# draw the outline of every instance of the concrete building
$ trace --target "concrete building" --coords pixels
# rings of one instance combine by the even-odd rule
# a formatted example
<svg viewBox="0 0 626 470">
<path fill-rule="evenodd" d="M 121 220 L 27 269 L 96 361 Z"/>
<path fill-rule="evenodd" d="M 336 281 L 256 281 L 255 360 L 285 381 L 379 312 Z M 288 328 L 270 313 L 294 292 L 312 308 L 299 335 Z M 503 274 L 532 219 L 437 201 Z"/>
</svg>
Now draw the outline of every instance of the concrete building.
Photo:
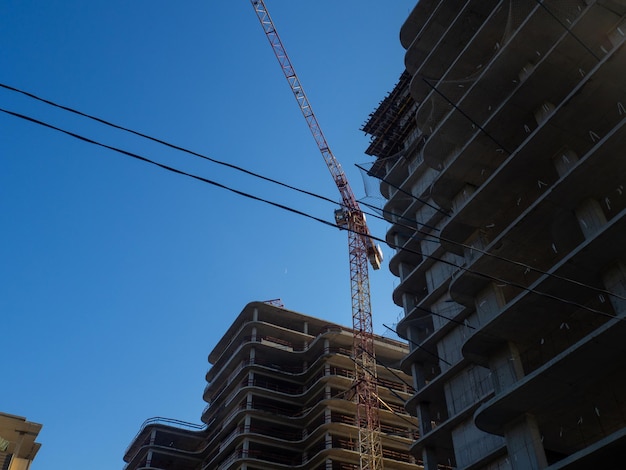
<svg viewBox="0 0 626 470">
<path fill-rule="evenodd" d="M 203 397 L 208 404 L 202 414 L 203 426 L 160 419 L 147 420 L 125 453 L 126 469 L 209 470 L 222 469 L 273 470 L 283 468 L 299 468 L 309 470 L 351 470 L 359 467 L 358 434 L 355 424 L 356 405 L 353 398 L 354 364 L 351 358 L 353 338 L 352 329 L 262 302 L 253 302 L 246 306 L 209 355 L 211 367 L 206 376 L 207 384 Z M 382 401 L 380 414 L 385 469 L 414 470 L 416 460 L 409 452 L 409 447 L 417 436 L 417 420 L 404 411 L 404 403 L 413 393 L 410 376 L 399 370 L 400 360 L 409 353 L 405 343 L 377 336 L 375 342 L 378 370 L 378 393 Z"/>
<path fill-rule="evenodd" d="M 5 470 L 28 470 L 30 466 L 41 446 L 41 444 L 35 441 L 42 428 L 41 424 L 28 421 L 23 417 L 13 415 L 0 412 L 0 469 Z"/>
<path fill-rule="evenodd" d="M 363 127 L 373 137 L 368 153 L 378 158 L 370 173 L 381 179 L 381 192 L 386 197 L 385 216 L 391 224 L 386 240 L 397 249 L 389 268 L 400 279 L 392 298 L 406 313 L 397 330 L 411 344 L 401 367 L 413 376 L 416 393 L 406 402 L 407 409 L 420 420 L 420 434 L 411 451 L 430 470 L 442 465 L 460 469 L 576 469 L 621 467 L 626 446 L 626 253 L 626 58 L 626 0 L 420 0 L 400 30 L 400 39 L 405 50 L 406 72 Z"/>
</svg>

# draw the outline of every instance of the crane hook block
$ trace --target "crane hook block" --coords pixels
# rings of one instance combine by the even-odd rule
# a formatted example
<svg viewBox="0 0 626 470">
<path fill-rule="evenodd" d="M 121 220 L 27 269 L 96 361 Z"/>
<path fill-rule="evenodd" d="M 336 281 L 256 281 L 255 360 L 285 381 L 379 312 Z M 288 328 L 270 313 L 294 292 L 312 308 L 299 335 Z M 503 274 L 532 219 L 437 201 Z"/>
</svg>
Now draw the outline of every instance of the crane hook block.
<svg viewBox="0 0 626 470">
<path fill-rule="evenodd" d="M 376 270 L 380 269 L 383 259 L 383 253 L 380 245 L 376 244 L 367 251 L 368 259 L 373 269 Z"/>
</svg>

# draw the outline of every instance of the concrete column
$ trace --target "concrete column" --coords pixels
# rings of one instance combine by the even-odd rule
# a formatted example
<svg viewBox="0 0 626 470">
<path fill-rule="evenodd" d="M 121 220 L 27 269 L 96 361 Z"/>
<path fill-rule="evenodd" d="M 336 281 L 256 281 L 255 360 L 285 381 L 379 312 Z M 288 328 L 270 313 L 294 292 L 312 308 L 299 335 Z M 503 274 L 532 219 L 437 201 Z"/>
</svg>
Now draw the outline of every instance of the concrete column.
<svg viewBox="0 0 626 470">
<path fill-rule="evenodd" d="M 575 214 L 581 229 L 586 239 L 592 237 L 607 222 L 606 217 L 599 202 L 596 200 L 591 198 L 582 202 L 576 207 Z"/>
<path fill-rule="evenodd" d="M 419 425 L 420 435 L 422 436 L 433 430 L 432 423 L 432 418 L 430 410 L 430 405 L 427 403 L 419 403 L 417 406 L 417 416 Z"/>
<path fill-rule="evenodd" d="M 409 312 L 411 311 L 415 304 L 414 297 L 412 294 L 407 293 L 403 293 L 401 297 L 404 311 L 405 315 Z"/>
<path fill-rule="evenodd" d="M 514 344 L 510 342 L 495 355 L 490 358 L 489 365 L 491 370 L 494 389 L 497 394 L 502 392 L 514 384 L 520 379 L 524 377 L 524 374 L 518 347 Z"/>
<path fill-rule="evenodd" d="M 251 333 L 251 342 L 256 342 L 257 340 L 257 330 L 256 326 L 252 328 Z"/>
<path fill-rule="evenodd" d="M 329 434 L 331 433 L 326 432 L 325 435 L 325 448 L 327 449 L 331 449 L 332 447 L 332 436 Z"/>
<path fill-rule="evenodd" d="M 246 409 L 249 410 L 253 409 L 253 396 L 251 393 L 247 393 L 246 398 Z"/>
<path fill-rule="evenodd" d="M 308 334 L 308 323 L 306 320 L 303 325 L 303 332 L 304 334 Z"/>
<path fill-rule="evenodd" d="M 438 470 L 438 462 L 436 456 L 435 450 L 429 447 L 425 447 L 422 452 L 422 457 L 424 468 L 424 470 Z"/>
<path fill-rule="evenodd" d="M 606 290 L 616 294 L 622 297 L 626 297 L 626 265 L 620 262 L 614 267 L 606 272 L 603 276 L 603 280 Z M 626 301 L 616 297 L 605 295 L 605 299 L 610 301 L 618 317 L 624 317 L 626 314 Z"/>
<path fill-rule="evenodd" d="M 416 330 L 418 329 L 413 326 L 409 326 L 406 331 L 407 338 L 409 345 L 409 351 L 413 351 L 418 348 L 419 342 L 418 331 Z"/>
<path fill-rule="evenodd" d="M 258 313 L 258 309 L 256 308 L 254 308 L 252 314 L 252 321 L 258 321 L 259 314 Z"/>
<path fill-rule="evenodd" d="M 146 467 L 150 467 L 151 465 L 153 454 L 152 450 L 148 450 L 146 460 Z"/>
<path fill-rule="evenodd" d="M 329 339 L 325 338 L 324 341 L 324 353 L 327 354 L 330 352 L 330 343 Z"/>
<path fill-rule="evenodd" d="M 487 287 L 480 292 L 476 297 L 475 304 L 476 310 L 480 324 L 483 325 L 489 322 L 489 321 L 500 313 L 501 308 L 505 303 L 501 288 L 492 283 L 490 283 Z"/>
<path fill-rule="evenodd" d="M 553 156 L 553 163 L 560 177 L 564 176 L 568 172 L 575 166 L 579 159 L 576 153 L 569 149 L 566 149 Z"/>
<path fill-rule="evenodd" d="M 409 276 L 411 272 L 415 269 L 414 265 L 402 262 L 400 262 L 398 266 L 398 271 L 401 282 L 404 281 L 405 278 Z"/>
<path fill-rule="evenodd" d="M 542 444 L 541 435 L 535 417 L 531 415 L 526 414 L 507 428 L 504 434 L 505 439 L 510 462 L 513 470 L 541 470 L 548 466 L 546 455 Z"/>
<path fill-rule="evenodd" d="M 155 444 L 156 436 L 157 432 L 156 429 L 152 429 L 150 433 L 150 437 L 149 442 L 150 445 L 154 445 Z"/>
<path fill-rule="evenodd" d="M 411 371 L 413 379 L 413 385 L 416 390 L 422 389 L 426 384 L 425 375 L 423 370 L 423 366 L 421 364 L 413 363 L 411 366 Z"/>
<path fill-rule="evenodd" d="M 242 446 L 242 456 L 243 458 L 247 458 L 249 455 L 249 439 L 245 438 L 243 441 Z"/>
</svg>

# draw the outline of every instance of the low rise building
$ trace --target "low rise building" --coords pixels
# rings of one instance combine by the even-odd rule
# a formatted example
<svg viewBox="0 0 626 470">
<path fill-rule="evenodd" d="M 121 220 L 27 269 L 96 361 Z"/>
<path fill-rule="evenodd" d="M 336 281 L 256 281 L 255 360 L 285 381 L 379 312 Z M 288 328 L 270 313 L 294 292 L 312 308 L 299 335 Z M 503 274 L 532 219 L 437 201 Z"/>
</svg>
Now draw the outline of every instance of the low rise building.
<svg viewBox="0 0 626 470">
<path fill-rule="evenodd" d="M 0 469 L 5 470 L 28 470 L 30 466 L 41 446 L 41 444 L 35 441 L 43 425 L 33 422 L 27 421 L 26 418 L 0 412 Z"/>
</svg>

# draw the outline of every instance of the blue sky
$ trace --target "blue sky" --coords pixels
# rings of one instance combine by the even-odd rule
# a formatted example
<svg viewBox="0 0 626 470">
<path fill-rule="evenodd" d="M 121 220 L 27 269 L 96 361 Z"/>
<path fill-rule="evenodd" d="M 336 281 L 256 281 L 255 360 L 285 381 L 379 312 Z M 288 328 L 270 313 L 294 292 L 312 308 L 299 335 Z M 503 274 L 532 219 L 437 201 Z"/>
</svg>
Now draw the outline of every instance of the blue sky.
<svg viewBox="0 0 626 470">
<path fill-rule="evenodd" d="M 4 368 L 0 410 L 43 423 L 42 448 L 32 469 L 49 470 L 79 466 L 97 470 L 123 468 L 123 452 L 145 419 L 158 415 L 199 423 L 208 353 L 243 307 L 250 301 L 281 298 L 287 308 L 349 325 L 351 321 L 347 235 L 339 230 L 165 171 L 7 115 L 0 112 L 0 351 Z M 161 0 L 53 1 L 8 0 L 0 3 L 0 82 L 336 200 L 338 192 L 247 0 L 166 2 Z M 399 29 L 416 2 L 412 0 L 355 0 L 303 2 L 266 0 L 271 13 L 333 151 L 344 167 L 357 198 L 365 197 L 361 175 L 354 165 L 372 161 L 364 152 L 370 140 L 358 129 L 395 83 L 403 68 L 403 52 L 398 39 Z M 306 197 L 66 113 L 6 90 L 0 90 L 0 107 L 30 116 L 331 221 L 335 205 Z M 402 311 L 390 300 L 395 281 L 386 267 L 370 274 L 375 333 L 389 334 L 382 324 L 394 324 Z M 384 238 L 386 224 L 368 217 L 373 234 Z"/>
</svg>

